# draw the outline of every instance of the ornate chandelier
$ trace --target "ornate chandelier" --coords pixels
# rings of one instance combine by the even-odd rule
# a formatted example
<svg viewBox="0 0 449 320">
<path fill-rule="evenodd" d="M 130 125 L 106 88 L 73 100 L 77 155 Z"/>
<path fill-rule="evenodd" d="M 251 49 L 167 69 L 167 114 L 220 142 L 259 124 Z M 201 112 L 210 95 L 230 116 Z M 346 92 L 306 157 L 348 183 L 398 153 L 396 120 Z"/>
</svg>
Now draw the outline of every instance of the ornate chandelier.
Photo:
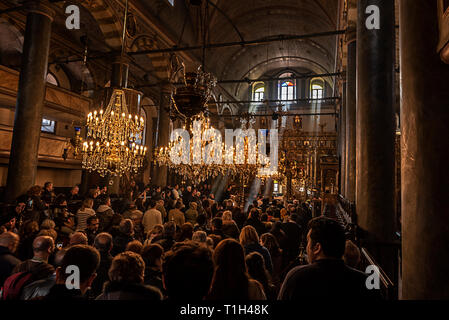
<svg viewBox="0 0 449 320">
<path fill-rule="evenodd" d="M 137 173 L 139 168 L 143 165 L 143 160 L 145 156 L 147 148 L 139 144 L 142 139 L 142 132 L 144 128 L 144 120 L 142 117 L 134 116 L 128 113 L 124 91 L 116 88 L 113 92 L 106 110 L 95 111 L 88 114 L 87 119 L 87 139 L 82 145 L 82 168 L 91 171 L 97 171 L 102 177 L 108 174 L 115 176 L 120 176 L 124 173 L 130 171 Z"/>
<path fill-rule="evenodd" d="M 185 135 L 176 131 L 171 134 L 171 141 L 167 147 L 162 147 L 154 153 L 155 162 L 160 166 L 166 166 L 174 172 L 182 177 L 185 182 L 186 180 L 201 182 L 219 175 L 227 175 L 230 177 L 242 179 L 244 183 L 248 182 L 250 178 L 258 174 L 270 176 L 276 173 L 270 171 L 270 161 L 267 156 L 258 153 L 265 141 L 256 142 L 256 136 L 245 134 L 247 122 L 243 119 L 240 134 L 236 135 L 236 141 L 242 142 L 231 146 L 224 143 L 220 132 L 210 125 L 210 120 L 202 113 L 190 119 L 192 121 Z M 183 149 L 182 145 L 188 145 Z"/>
</svg>

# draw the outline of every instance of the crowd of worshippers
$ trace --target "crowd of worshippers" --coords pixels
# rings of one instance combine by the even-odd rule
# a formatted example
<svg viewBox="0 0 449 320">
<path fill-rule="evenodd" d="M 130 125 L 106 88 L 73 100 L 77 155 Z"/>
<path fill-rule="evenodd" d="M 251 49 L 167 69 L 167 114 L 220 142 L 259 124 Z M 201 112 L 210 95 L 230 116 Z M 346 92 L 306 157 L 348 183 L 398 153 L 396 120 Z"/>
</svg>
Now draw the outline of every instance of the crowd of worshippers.
<svg viewBox="0 0 449 320">
<path fill-rule="evenodd" d="M 360 252 L 356 245 L 347 239 L 343 227 L 335 220 L 322 216 L 313 218 L 310 205 L 298 201 L 286 202 L 257 196 L 252 204 L 245 210 L 235 202 L 237 192 L 231 185 L 219 196 L 224 200 L 216 200 L 210 185 L 142 188 L 141 193 L 133 181 L 124 198 L 111 201 L 107 188 L 94 187 L 81 197 L 77 185 L 67 194 L 55 195 L 52 183 L 47 182 L 44 187 L 34 186 L 13 204 L 3 208 L 0 225 L 0 297 L 4 300 L 51 300 L 55 299 L 120 300 L 144 299 L 157 300 L 288 300 L 319 297 L 339 298 L 376 298 L 380 296 L 376 290 L 368 290 L 366 284 L 367 275 L 359 270 Z M 78 273 L 73 272 L 73 266 L 77 267 Z"/>
</svg>

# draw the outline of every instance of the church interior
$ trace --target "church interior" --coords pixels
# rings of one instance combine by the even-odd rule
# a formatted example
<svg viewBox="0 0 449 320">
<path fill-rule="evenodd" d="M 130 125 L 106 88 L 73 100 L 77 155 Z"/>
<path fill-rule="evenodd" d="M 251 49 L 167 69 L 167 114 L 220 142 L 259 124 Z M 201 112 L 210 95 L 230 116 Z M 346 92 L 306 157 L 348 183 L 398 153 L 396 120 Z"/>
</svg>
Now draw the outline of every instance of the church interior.
<svg viewBox="0 0 449 320">
<path fill-rule="evenodd" d="M 447 204 L 449 189 L 449 0 L 265 0 L 0 0 L 0 202 L 5 206 L 13 206 L 35 186 L 45 187 L 51 182 L 54 194 L 69 193 L 76 185 L 80 194 L 86 194 L 94 186 L 105 188 L 112 200 L 127 198 L 126 190 L 134 190 L 133 201 L 149 190 L 191 186 L 204 193 L 212 193 L 218 203 L 230 197 L 244 213 L 251 211 L 255 201 L 277 201 L 288 209 L 291 204 L 304 204 L 314 217 L 325 216 L 338 221 L 359 250 L 362 272 L 369 264 L 377 267 L 383 297 L 388 300 L 449 299 L 449 211 Z"/>
</svg>

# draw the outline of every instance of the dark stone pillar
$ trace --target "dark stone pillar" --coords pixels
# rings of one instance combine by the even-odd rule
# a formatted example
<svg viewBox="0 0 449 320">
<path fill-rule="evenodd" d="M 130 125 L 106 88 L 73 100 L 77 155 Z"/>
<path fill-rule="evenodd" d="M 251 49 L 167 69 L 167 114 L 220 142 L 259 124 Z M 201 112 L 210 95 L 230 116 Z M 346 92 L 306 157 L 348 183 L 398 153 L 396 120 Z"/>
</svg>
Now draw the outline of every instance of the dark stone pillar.
<svg viewBox="0 0 449 320">
<path fill-rule="evenodd" d="M 157 135 L 156 139 L 157 143 L 156 149 L 158 150 L 162 147 L 168 146 L 170 132 L 169 131 L 170 123 L 169 112 L 171 93 L 172 87 L 168 85 L 161 88 L 161 95 L 160 104 L 158 112 L 158 118 Z M 167 186 L 168 169 L 166 166 L 155 166 L 154 171 L 154 184 L 160 186 Z"/>
<path fill-rule="evenodd" d="M 358 5 L 357 48 L 357 136 L 356 208 L 359 226 L 364 232 L 364 238 L 366 245 L 382 268 L 394 279 L 394 256 L 391 245 L 394 235 L 394 223 L 395 203 L 394 199 L 395 163 L 394 145 L 395 139 L 394 95 L 395 28 L 394 1 L 372 0 L 359 0 Z M 374 5 L 378 7 L 380 12 L 380 29 L 369 30 L 366 26 L 366 19 L 370 16 L 364 12 L 369 5 Z"/>
<path fill-rule="evenodd" d="M 437 1 L 416 0 L 412 1 L 400 1 L 400 47 L 401 83 L 402 93 L 401 100 L 402 192 L 402 299 L 449 299 L 449 215 L 447 203 L 449 191 L 449 172 L 448 168 L 449 150 L 449 66 L 442 62 L 436 50 L 438 41 Z"/>
<path fill-rule="evenodd" d="M 7 185 L 5 195 L 7 200 L 12 200 L 24 193 L 34 184 L 37 170 L 38 152 L 45 92 L 47 69 L 51 32 L 51 25 L 53 20 L 54 12 L 51 7 L 43 2 L 33 2 L 28 5 L 28 10 L 23 48 L 22 61 L 17 98 L 12 143 L 8 170 Z"/>
<path fill-rule="evenodd" d="M 346 142 L 345 151 L 346 149 L 345 168 L 345 195 L 347 199 L 353 202 L 355 201 L 356 175 L 356 101 L 356 71 L 357 43 L 354 34 L 352 39 L 348 40 L 347 51 L 347 72 L 346 79 L 347 77 L 346 90 L 346 124 L 345 128 L 346 132 L 345 134 Z"/>
<path fill-rule="evenodd" d="M 340 162 L 339 183 L 340 183 L 339 188 L 339 193 L 344 197 L 346 196 L 345 191 L 345 182 L 346 162 L 346 78 L 343 83 L 343 89 L 341 107 L 340 113 L 339 132 L 339 138 L 340 144 L 339 148 L 340 152 Z"/>
</svg>

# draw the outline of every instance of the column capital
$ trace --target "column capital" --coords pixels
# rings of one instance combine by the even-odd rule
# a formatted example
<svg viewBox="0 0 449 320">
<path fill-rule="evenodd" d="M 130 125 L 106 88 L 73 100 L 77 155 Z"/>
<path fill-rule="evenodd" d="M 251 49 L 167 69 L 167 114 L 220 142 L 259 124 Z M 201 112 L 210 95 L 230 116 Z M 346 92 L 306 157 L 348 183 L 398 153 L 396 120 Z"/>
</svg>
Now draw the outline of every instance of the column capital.
<svg viewBox="0 0 449 320">
<path fill-rule="evenodd" d="M 43 0 L 44 1 L 38 0 L 30 0 L 24 3 L 24 4 L 28 13 L 35 13 L 41 15 L 47 16 L 50 20 L 51 21 L 53 21 L 56 14 L 56 12 L 54 6 L 47 1 Z"/>
</svg>

